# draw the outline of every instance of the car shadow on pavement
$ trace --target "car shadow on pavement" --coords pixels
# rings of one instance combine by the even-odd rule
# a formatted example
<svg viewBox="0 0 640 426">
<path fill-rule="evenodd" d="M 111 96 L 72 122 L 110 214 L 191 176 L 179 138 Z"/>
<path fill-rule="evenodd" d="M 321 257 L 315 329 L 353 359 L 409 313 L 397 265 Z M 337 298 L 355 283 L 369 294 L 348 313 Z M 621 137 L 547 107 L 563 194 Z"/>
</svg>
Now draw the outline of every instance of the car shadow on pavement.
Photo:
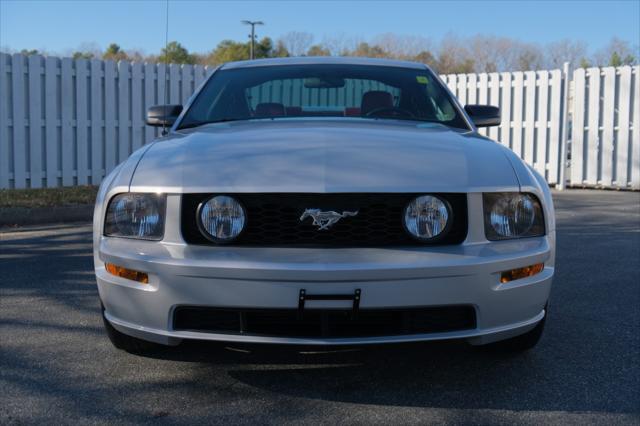
<svg viewBox="0 0 640 426">
<path fill-rule="evenodd" d="M 597 395 L 566 395 L 567 390 L 584 389 L 587 382 L 606 381 L 608 378 L 590 370 L 588 378 L 578 364 L 567 363 L 562 352 L 554 354 L 547 345 L 554 344 L 552 339 L 543 339 L 538 348 L 523 354 L 508 354 L 481 347 L 472 347 L 463 342 L 436 342 L 369 346 L 364 348 L 331 348 L 243 345 L 229 345 L 206 342 L 186 342 L 177 347 L 163 349 L 146 355 L 151 358 L 197 364 L 199 377 L 194 379 L 206 388 L 208 382 L 215 383 L 222 369 L 239 383 L 265 391 L 292 397 L 371 405 L 473 409 L 495 409 L 525 411 L 594 411 L 632 413 L 637 411 L 622 394 L 618 401 L 598 399 Z M 553 373 L 560 368 L 565 371 L 560 375 Z"/>
</svg>

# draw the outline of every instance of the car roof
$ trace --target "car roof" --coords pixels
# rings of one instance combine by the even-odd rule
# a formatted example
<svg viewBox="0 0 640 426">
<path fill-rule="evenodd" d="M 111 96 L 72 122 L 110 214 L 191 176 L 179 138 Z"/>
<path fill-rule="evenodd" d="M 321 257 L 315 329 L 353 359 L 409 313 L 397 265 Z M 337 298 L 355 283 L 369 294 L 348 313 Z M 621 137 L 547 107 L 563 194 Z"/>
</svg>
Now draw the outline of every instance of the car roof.
<svg viewBox="0 0 640 426">
<path fill-rule="evenodd" d="M 224 64 L 220 69 L 230 69 L 269 66 L 296 65 L 313 65 L 326 64 L 349 65 L 362 65 L 396 67 L 419 69 L 426 69 L 426 65 L 416 62 L 397 60 L 376 58 L 354 57 L 340 57 L 328 56 L 314 57 L 300 57 L 272 58 L 260 59 L 231 62 Z"/>
</svg>

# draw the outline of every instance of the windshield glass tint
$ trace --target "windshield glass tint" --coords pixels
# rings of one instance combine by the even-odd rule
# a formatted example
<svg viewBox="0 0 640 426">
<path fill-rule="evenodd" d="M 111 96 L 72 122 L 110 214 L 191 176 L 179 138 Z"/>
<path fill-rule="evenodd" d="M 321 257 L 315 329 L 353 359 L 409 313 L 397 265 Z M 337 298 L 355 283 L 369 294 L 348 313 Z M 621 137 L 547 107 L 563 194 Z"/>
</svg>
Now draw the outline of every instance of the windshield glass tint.
<svg viewBox="0 0 640 426">
<path fill-rule="evenodd" d="M 469 129 L 449 95 L 432 73 L 426 69 L 357 65 L 286 65 L 242 68 L 217 71 L 200 93 L 180 124 L 180 128 L 192 127 L 199 124 L 220 121 L 294 117 L 357 117 L 367 119 L 393 119 L 437 122 L 445 125 L 465 129 Z"/>
</svg>

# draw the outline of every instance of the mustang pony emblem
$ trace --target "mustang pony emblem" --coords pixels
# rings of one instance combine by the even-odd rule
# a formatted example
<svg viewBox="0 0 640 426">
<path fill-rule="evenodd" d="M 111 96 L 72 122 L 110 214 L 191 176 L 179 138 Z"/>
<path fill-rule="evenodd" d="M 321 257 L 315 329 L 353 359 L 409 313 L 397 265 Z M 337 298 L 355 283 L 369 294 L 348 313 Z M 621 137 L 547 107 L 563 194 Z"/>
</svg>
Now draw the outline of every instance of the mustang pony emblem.
<svg viewBox="0 0 640 426">
<path fill-rule="evenodd" d="M 319 209 L 306 209 L 300 218 L 300 221 L 302 221 L 308 217 L 312 217 L 313 221 L 312 225 L 319 226 L 318 230 L 327 230 L 341 219 L 346 217 L 355 216 L 360 212 L 358 211 L 353 212 L 345 211 L 339 214 L 335 211 L 322 211 Z"/>
</svg>

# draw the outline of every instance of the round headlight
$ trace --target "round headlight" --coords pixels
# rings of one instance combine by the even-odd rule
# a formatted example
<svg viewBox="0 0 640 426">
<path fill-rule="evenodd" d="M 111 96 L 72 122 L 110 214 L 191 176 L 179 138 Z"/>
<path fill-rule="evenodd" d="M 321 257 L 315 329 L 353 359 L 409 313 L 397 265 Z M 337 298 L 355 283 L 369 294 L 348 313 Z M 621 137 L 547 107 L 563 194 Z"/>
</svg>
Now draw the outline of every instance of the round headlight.
<svg viewBox="0 0 640 426">
<path fill-rule="evenodd" d="M 409 203 L 405 210 L 404 217 L 404 223 L 407 231 L 414 237 L 420 240 L 427 241 L 434 240 L 444 235 L 449 226 L 451 213 L 447 202 L 435 196 L 428 195 L 424 195 L 416 198 Z"/>
<path fill-rule="evenodd" d="M 104 229 L 105 235 L 110 236 L 127 237 L 154 240 L 159 240 L 163 238 L 164 228 L 165 196 L 161 194 L 137 193 L 124 193 L 114 196 L 109 204 L 106 215 Z"/>
<path fill-rule="evenodd" d="M 245 210 L 239 202 L 232 197 L 219 195 L 212 198 L 199 206 L 198 213 L 198 223 L 203 233 L 209 240 L 220 243 L 228 242 L 238 237 L 243 230 L 246 220 Z"/>
<path fill-rule="evenodd" d="M 506 197 L 502 197 L 495 201 L 490 211 L 489 219 L 491 227 L 499 236 L 506 237 L 513 237 L 526 234 L 533 226 L 535 218 L 535 206 L 534 201 L 529 194 L 516 193 Z"/>
</svg>

